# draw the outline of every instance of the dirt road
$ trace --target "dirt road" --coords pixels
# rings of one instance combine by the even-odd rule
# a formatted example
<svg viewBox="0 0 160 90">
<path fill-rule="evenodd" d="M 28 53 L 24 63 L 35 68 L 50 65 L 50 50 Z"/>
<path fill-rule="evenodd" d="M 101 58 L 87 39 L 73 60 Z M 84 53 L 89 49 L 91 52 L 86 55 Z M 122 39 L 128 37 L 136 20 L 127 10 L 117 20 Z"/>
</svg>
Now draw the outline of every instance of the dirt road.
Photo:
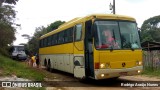
<svg viewBox="0 0 160 90">
<path fill-rule="evenodd" d="M 129 89 L 135 90 L 139 90 L 143 89 L 148 90 L 160 90 L 160 85 L 160 79 L 156 77 L 151 77 L 142 75 L 132 76 L 123 76 L 117 79 L 100 80 L 99 81 L 93 80 L 89 80 L 85 82 L 81 82 L 74 78 L 73 75 L 67 73 L 56 71 L 55 71 L 51 73 L 54 75 L 54 79 L 49 79 L 46 81 L 54 81 L 52 82 L 51 82 L 53 87 L 48 87 L 45 89 L 50 90 L 131 90 Z M 154 82 L 152 81 L 156 81 L 157 82 Z M 55 82 L 56 80 L 56 84 Z M 154 85 L 156 86 L 153 86 Z"/>
<path fill-rule="evenodd" d="M 72 74 L 70 74 L 63 72 L 57 71 L 49 72 L 43 69 L 41 69 L 38 71 L 45 73 L 47 75 L 45 79 L 46 83 L 45 81 L 47 88 L 46 86 L 46 90 L 131 90 L 142 90 L 140 89 L 147 90 L 160 90 L 160 84 L 160 79 L 156 77 L 150 77 L 142 75 L 132 76 L 123 76 L 119 78 L 114 80 L 115 79 L 101 80 L 91 80 L 91 79 L 87 81 L 83 82 L 81 82 L 75 78 L 74 77 Z M 7 77 L 7 79 L 3 78 L 5 77 L 0 77 L 1 82 L 2 81 L 9 80 L 18 80 L 23 78 L 18 78 L 15 76 L 10 76 L 12 77 Z M 13 88 L 0 88 L 0 90 L 13 90 Z M 23 88 L 14 88 L 14 90 L 26 90 Z M 146 83 L 149 83 L 150 86 L 146 86 L 149 85 Z M 151 87 L 151 85 L 155 85 L 155 86 Z M 159 82 L 153 82 L 154 81 L 159 81 Z M 138 85 L 139 85 L 139 87 L 135 86 Z M 159 86 L 156 86 L 157 84 Z M 141 81 L 143 82 L 138 82 Z M 21 79 L 20 81 L 22 81 Z M 150 80 L 151 82 L 149 82 Z"/>
</svg>

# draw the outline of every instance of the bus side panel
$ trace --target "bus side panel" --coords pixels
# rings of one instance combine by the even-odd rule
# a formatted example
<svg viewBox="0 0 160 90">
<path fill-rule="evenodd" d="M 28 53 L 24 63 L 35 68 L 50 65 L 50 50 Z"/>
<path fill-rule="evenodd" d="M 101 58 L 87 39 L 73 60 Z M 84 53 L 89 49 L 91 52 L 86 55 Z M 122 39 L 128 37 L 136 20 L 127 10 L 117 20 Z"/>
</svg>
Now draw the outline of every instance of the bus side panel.
<svg viewBox="0 0 160 90">
<path fill-rule="evenodd" d="M 48 47 L 42 48 L 41 47 L 39 51 L 40 55 L 41 64 L 44 66 L 46 65 L 44 63 L 46 59 L 47 63 L 48 63 L 48 60 L 50 60 L 51 66 L 51 68 L 67 72 L 72 73 L 73 73 L 73 43 L 69 43 L 67 44 L 59 45 Z"/>
</svg>

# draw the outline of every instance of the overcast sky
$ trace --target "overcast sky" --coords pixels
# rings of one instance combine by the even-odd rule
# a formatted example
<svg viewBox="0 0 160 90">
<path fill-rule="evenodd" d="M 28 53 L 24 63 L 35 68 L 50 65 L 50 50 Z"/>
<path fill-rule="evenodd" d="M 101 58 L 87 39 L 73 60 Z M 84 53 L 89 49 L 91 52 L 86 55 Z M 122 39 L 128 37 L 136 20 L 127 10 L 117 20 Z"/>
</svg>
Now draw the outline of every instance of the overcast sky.
<svg viewBox="0 0 160 90">
<path fill-rule="evenodd" d="M 16 4 L 15 8 L 17 12 L 17 18 L 16 23 L 21 24 L 21 28 L 17 28 L 17 31 L 16 36 L 17 40 L 14 43 L 14 45 L 17 45 L 21 43 L 25 43 L 28 41 L 21 36 L 23 34 L 28 34 L 32 36 L 35 31 L 35 28 L 41 26 L 46 26 L 53 22 L 57 20 L 68 21 L 76 17 L 87 16 L 85 15 L 96 13 L 103 13 L 110 14 L 111 12 L 109 9 L 109 4 L 113 2 L 112 0 L 18 0 L 20 1 Z M 143 21 L 151 17 L 155 16 L 160 15 L 160 7 L 159 9 L 160 0 L 115 0 L 116 2 L 116 14 L 118 14 L 130 16 L 134 17 L 137 21 L 138 25 L 140 28 L 143 22 Z"/>
</svg>

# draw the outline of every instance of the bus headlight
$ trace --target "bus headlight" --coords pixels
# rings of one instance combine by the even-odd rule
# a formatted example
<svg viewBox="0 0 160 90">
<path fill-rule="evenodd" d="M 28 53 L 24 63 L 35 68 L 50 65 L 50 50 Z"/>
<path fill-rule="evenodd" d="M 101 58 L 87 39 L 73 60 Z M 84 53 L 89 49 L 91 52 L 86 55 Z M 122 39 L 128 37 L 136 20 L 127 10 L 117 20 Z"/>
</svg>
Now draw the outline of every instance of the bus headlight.
<svg viewBox="0 0 160 90">
<path fill-rule="evenodd" d="M 101 63 L 100 65 L 100 69 L 104 69 L 109 68 L 110 64 L 108 63 Z"/>
<path fill-rule="evenodd" d="M 101 77 L 104 77 L 106 75 L 102 74 L 101 73 Z"/>
<path fill-rule="evenodd" d="M 101 63 L 100 65 L 100 69 L 105 69 L 106 68 L 106 64 L 105 63 Z"/>
<path fill-rule="evenodd" d="M 138 61 L 137 60 L 136 65 L 140 65 L 138 66 L 142 65 L 142 61 Z"/>
<path fill-rule="evenodd" d="M 141 71 L 139 70 L 136 72 L 141 73 Z"/>
</svg>

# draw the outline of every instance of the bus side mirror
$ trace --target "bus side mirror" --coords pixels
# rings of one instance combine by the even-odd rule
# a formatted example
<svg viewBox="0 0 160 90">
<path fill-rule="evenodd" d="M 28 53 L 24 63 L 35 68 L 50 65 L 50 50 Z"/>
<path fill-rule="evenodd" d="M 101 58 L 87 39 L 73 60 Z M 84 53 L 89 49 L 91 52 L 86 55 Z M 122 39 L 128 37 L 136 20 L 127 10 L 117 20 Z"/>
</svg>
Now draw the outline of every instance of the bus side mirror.
<svg viewBox="0 0 160 90">
<path fill-rule="evenodd" d="M 140 37 L 141 34 L 141 28 L 138 28 L 138 33 Z"/>
</svg>

